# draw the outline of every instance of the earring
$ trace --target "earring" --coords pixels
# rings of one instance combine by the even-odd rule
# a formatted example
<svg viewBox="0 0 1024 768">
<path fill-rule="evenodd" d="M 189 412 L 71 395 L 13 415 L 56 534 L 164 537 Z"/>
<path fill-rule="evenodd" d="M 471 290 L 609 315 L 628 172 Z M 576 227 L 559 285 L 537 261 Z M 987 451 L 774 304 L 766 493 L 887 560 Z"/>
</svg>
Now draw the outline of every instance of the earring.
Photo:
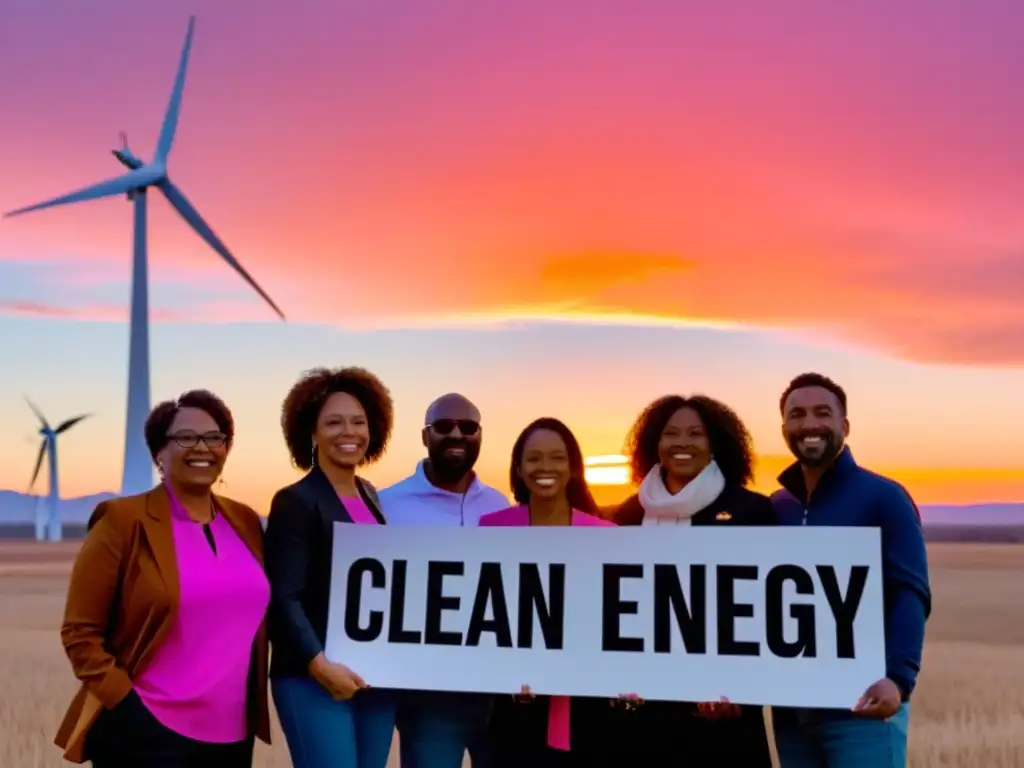
<svg viewBox="0 0 1024 768">
<path fill-rule="evenodd" d="M 318 462 L 317 461 L 317 444 L 314 438 L 312 441 L 311 456 L 311 462 L 312 466 L 316 466 Z"/>
</svg>

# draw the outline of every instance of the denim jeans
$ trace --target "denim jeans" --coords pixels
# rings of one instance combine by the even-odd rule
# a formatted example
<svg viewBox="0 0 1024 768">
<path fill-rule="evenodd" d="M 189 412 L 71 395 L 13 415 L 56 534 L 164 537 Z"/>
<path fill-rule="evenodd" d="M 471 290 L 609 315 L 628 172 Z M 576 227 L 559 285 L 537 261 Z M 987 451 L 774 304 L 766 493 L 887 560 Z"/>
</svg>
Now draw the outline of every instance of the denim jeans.
<svg viewBox="0 0 1024 768">
<path fill-rule="evenodd" d="M 272 693 L 294 768 L 386 768 L 394 733 L 396 708 L 395 692 L 381 689 L 364 689 L 348 700 L 337 701 L 313 678 L 283 677 L 271 680 Z"/>
<path fill-rule="evenodd" d="M 486 731 L 490 716 L 493 696 L 482 694 L 421 691 L 404 691 L 399 694 L 397 722 L 400 738 L 402 768 L 461 768 L 465 752 L 469 750 L 473 768 L 486 768 L 489 762 L 486 753 Z"/>
<path fill-rule="evenodd" d="M 779 713 L 775 720 L 775 736 L 781 768 L 905 768 L 907 761 L 907 741 L 909 721 L 909 703 L 904 703 L 893 717 L 883 721 L 863 718 L 849 712 L 834 710 L 790 710 Z"/>
</svg>

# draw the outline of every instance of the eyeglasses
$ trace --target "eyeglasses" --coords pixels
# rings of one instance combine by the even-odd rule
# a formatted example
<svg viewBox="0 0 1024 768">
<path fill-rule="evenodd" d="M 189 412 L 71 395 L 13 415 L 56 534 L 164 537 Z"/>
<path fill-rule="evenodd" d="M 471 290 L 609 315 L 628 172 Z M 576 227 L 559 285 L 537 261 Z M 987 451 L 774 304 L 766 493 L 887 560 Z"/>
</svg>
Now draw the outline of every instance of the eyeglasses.
<svg viewBox="0 0 1024 768">
<path fill-rule="evenodd" d="M 227 442 L 227 437 L 224 433 L 218 432 L 208 432 L 201 435 L 193 432 L 181 432 L 168 435 L 168 438 L 176 443 L 181 447 L 187 449 L 196 447 L 201 440 L 208 448 L 219 448 L 225 446 Z"/>
<path fill-rule="evenodd" d="M 480 429 L 480 424 L 476 421 L 465 419 L 440 419 L 433 422 L 429 425 L 432 430 L 439 435 L 446 436 L 451 434 L 457 426 L 461 435 L 468 437 L 476 435 Z"/>
</svg>

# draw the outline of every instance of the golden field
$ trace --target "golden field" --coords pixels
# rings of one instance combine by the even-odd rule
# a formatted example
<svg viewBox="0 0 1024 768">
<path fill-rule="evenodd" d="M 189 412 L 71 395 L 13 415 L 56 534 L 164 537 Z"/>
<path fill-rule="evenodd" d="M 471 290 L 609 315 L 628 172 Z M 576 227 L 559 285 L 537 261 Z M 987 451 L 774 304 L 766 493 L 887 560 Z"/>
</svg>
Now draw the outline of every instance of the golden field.
<svg viewBox="0 0 1024 768">
<path fill-rule="evenodd" d="M 935 608 L 928 629 L 923 673 L 912 709 L 910 763 L 911 767 L 1024 768 L 1024 546 L 957 544 L 929 545 Z M 76 544 L 0 543 L 0 675 L 7 692 L 0 701 L 0 767 L 29 768 L 65 765 L 51 739 L 63 710 L 76 687 L 59 642 L 58 629 L 67 574 Z M 260 746 L 255 764 L 261 768 L 287 768 L 290 764 L 278 730 L 277 744 L 271 749 Z"/>
</svg>

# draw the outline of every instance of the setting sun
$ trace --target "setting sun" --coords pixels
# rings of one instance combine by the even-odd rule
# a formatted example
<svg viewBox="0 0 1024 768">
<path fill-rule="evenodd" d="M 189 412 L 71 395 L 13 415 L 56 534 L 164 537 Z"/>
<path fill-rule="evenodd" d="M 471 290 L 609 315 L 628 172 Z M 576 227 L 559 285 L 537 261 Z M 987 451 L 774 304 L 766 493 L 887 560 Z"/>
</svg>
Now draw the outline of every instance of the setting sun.
<svg viewBox="0 0 1024 768">
<path fill-rule="evenodd" d="M 594 485 L 620 486 L 629 484 L 630 480 L 628 462 L 627 457 L 620 455 L 615 454 L 589 457 L 584 459 L 585 469 L 585 478 L 588 483 Z"/>
</svg>

